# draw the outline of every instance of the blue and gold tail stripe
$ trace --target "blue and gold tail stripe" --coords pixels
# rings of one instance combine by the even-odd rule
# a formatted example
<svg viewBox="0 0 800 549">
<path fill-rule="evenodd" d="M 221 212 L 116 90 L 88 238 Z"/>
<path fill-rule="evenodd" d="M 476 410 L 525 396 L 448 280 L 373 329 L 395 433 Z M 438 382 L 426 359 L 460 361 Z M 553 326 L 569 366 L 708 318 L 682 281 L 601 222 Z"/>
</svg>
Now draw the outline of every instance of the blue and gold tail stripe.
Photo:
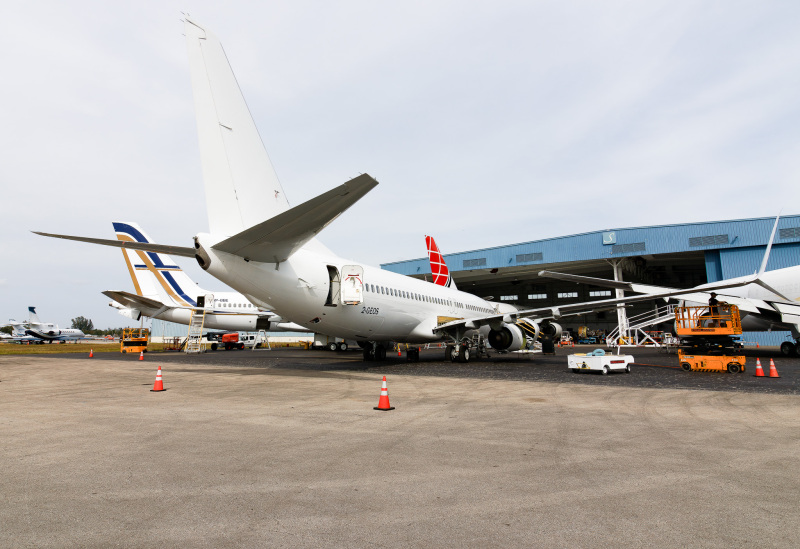
<svg viewBox="0 0 800 549">
<path fill-rule="evenodd" d="M 153 273 L 153 274 L 168 294 L 174 299 L 184 305 L 196 306 L 196 301 L 188 296 L 170 273 L 169 271 L 181 270 L 177 265 L 165 265 L 158 253 L 152 252 L 135 251 L 144 264 L 136 264 L 137 270 L 141 267 Z M 119 240 L 126 241 L 133 241 L 145 243 L 150 242 L 142 233 L 135 228 L 125 223 L 114 222 L 113 225 Z"/>
</svg>

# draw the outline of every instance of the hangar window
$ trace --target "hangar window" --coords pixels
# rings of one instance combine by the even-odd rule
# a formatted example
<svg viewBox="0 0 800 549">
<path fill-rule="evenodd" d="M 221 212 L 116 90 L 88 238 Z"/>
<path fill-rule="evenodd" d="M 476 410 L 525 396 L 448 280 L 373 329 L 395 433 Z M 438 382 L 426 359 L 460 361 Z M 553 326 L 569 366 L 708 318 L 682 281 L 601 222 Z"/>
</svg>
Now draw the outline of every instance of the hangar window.
<svg viewBox="0 0 800 549">
<path fill-rule="evenodd" d="M 719 235 L 696 237 L 689 238 L 689 246 L 692 247 L 711 246 L 716 245 L 725 245 L 729 244 L 729 237 L 726 233 L 725 235 Z"/>
<path fill-rule="evenodd" d="M 534 252 L 536 253 L 520 254 L 516 254 L 516 262 L 519 263 L 537 261 L 541 261 L 543 258 L 543 254 L 540 252 Z"/>
<path fill-rule="evenodd" d="M 578 292 L 573 291 L 571 292 L 559 292 L 557 295 L 558 298 L 577 298 L 578 296 Z"/>
<path fill-rule="evenodd" d="M 505 295 L 500 297 L 500 299 L 503 301 L 514 301 L 518 299 L 518 295 Z"/>
<path fill-rule="evenodd" d="M 781 239 L 800 238 L 800 227 L 791 227 L 789 228 L 784 228 L 779 230 L 779 235 Z"/>
<path fill-rule="evenodd" d="M 480 258 L 476 259 L 463 260 L 463 268 L 467 268 L 476 267 L 486 266 L 487 262 L 486 258 Z"/>
<path fill-rule="evenodd" d="M 611 296 L 611 291 L 609 290 L 597 290 L 593 291 L 590 291 L 589 294 L 590 297 L 606 297 Z"/>
<path fill-rule="evenodd" d="M 535 294 L 528 294 L 528 299 L 531 300 L 542 299 L 546 299 L 548 294 L 544 293 L 537 293 Z"/>
<path fill-rule="evenodd" d="M 646 247 L 645 242 L 641 242 L 637 243 L 623 244 L 612 245 L 612 254 L 621 253 L 636 252 L 645 251 Z"/>
</svg>

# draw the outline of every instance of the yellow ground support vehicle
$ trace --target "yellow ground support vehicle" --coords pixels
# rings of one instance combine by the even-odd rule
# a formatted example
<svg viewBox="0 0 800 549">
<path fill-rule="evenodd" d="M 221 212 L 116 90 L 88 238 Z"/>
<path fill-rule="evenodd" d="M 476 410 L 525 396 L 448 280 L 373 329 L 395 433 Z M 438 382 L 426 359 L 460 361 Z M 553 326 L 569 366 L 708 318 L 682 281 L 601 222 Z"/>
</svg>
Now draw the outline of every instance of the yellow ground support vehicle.
<svg viewBox="0 0 800 549">
<path fill-rule="evenodd" d="M 727 353 L 740 343 L 732 336 L 739 336 L 742 332 L 740 314 L 737 306 L 724 303 L 708 307 L 675 307 L 675 329 L 682 348 L 677 351 L 681 368 L 686 371 L 708 371 L 737 373 L 745 371 L 745 357 L 741 355 L 731 355 Z M 685 350 L 696 351 L 697 354 L 687 354 Z"/>
<path fill-rule="evenodd" d="M 149 338 L 149 329 L 139 328 L 123 328 L 123 334 L 120 340 L 120 349 L 121 353 L 134 353 L 147 352 L 147 346 Z"/>
<path fill-rule="evenodd" d="M 733 373 L 745 372 L 745 356 L 715 355 L 688 355 L 683 353 L 683 350 L 679 349 L 678 354 L 679 361 L 682 369 L 686 371 L 726 372 Z"/>
</svg>

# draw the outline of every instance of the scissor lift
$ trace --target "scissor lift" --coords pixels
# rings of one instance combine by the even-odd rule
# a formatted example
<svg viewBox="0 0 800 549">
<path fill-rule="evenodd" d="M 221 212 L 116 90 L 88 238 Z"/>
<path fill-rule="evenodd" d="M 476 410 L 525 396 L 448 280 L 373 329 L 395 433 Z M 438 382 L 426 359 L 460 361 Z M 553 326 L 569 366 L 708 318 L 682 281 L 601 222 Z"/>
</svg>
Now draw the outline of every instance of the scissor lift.
<svg viewBox="0 0 800 549">
<path fill-rule="evenodd" d="M 738 373 L 745 371 L 745 356 L 727 353 L 739 344 L 735 336 L 741 336 L 742 331 L 740 314 L 737 306 L 723 303 L 718 305 L 706 307 L 675 307 L 675 328 L 677 337 L 680 338 L 681 347 L 678 351 L 679 363 L 684 371 L 708 371 Z M 687 354 L 687 350 L 692 354 Z"/>
</svg>

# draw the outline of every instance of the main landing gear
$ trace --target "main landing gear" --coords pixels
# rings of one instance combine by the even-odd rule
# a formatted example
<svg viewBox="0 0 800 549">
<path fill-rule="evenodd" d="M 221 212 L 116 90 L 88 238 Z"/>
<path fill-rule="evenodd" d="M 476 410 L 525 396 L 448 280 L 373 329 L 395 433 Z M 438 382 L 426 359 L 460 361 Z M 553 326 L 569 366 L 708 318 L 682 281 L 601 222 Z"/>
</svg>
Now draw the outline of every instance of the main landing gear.
<svg viewBox="0 0 800 549">
<path fill-rule="evenodd" d="M 386 347 L 382 344 L 377 343 L 373 342 L 369 342 L 364 345 L 363 352 L 363 361 L 382 361 L 386 359 L 387 351 Z"/>
<path fill-rule="evenodd" d="M 452 362 L 468 363 L 470 359 L 470 341 L 465 339 L 456 345 L 447 345 L 445 353 L 445 360 L 449 360 Z"/>
<path fill-rule="evenodd" d="M 781 354 L 784 356 L 796 356 L 800 355 L 800 342 L 784 341 L 780 347 Z"/>
</svg>

